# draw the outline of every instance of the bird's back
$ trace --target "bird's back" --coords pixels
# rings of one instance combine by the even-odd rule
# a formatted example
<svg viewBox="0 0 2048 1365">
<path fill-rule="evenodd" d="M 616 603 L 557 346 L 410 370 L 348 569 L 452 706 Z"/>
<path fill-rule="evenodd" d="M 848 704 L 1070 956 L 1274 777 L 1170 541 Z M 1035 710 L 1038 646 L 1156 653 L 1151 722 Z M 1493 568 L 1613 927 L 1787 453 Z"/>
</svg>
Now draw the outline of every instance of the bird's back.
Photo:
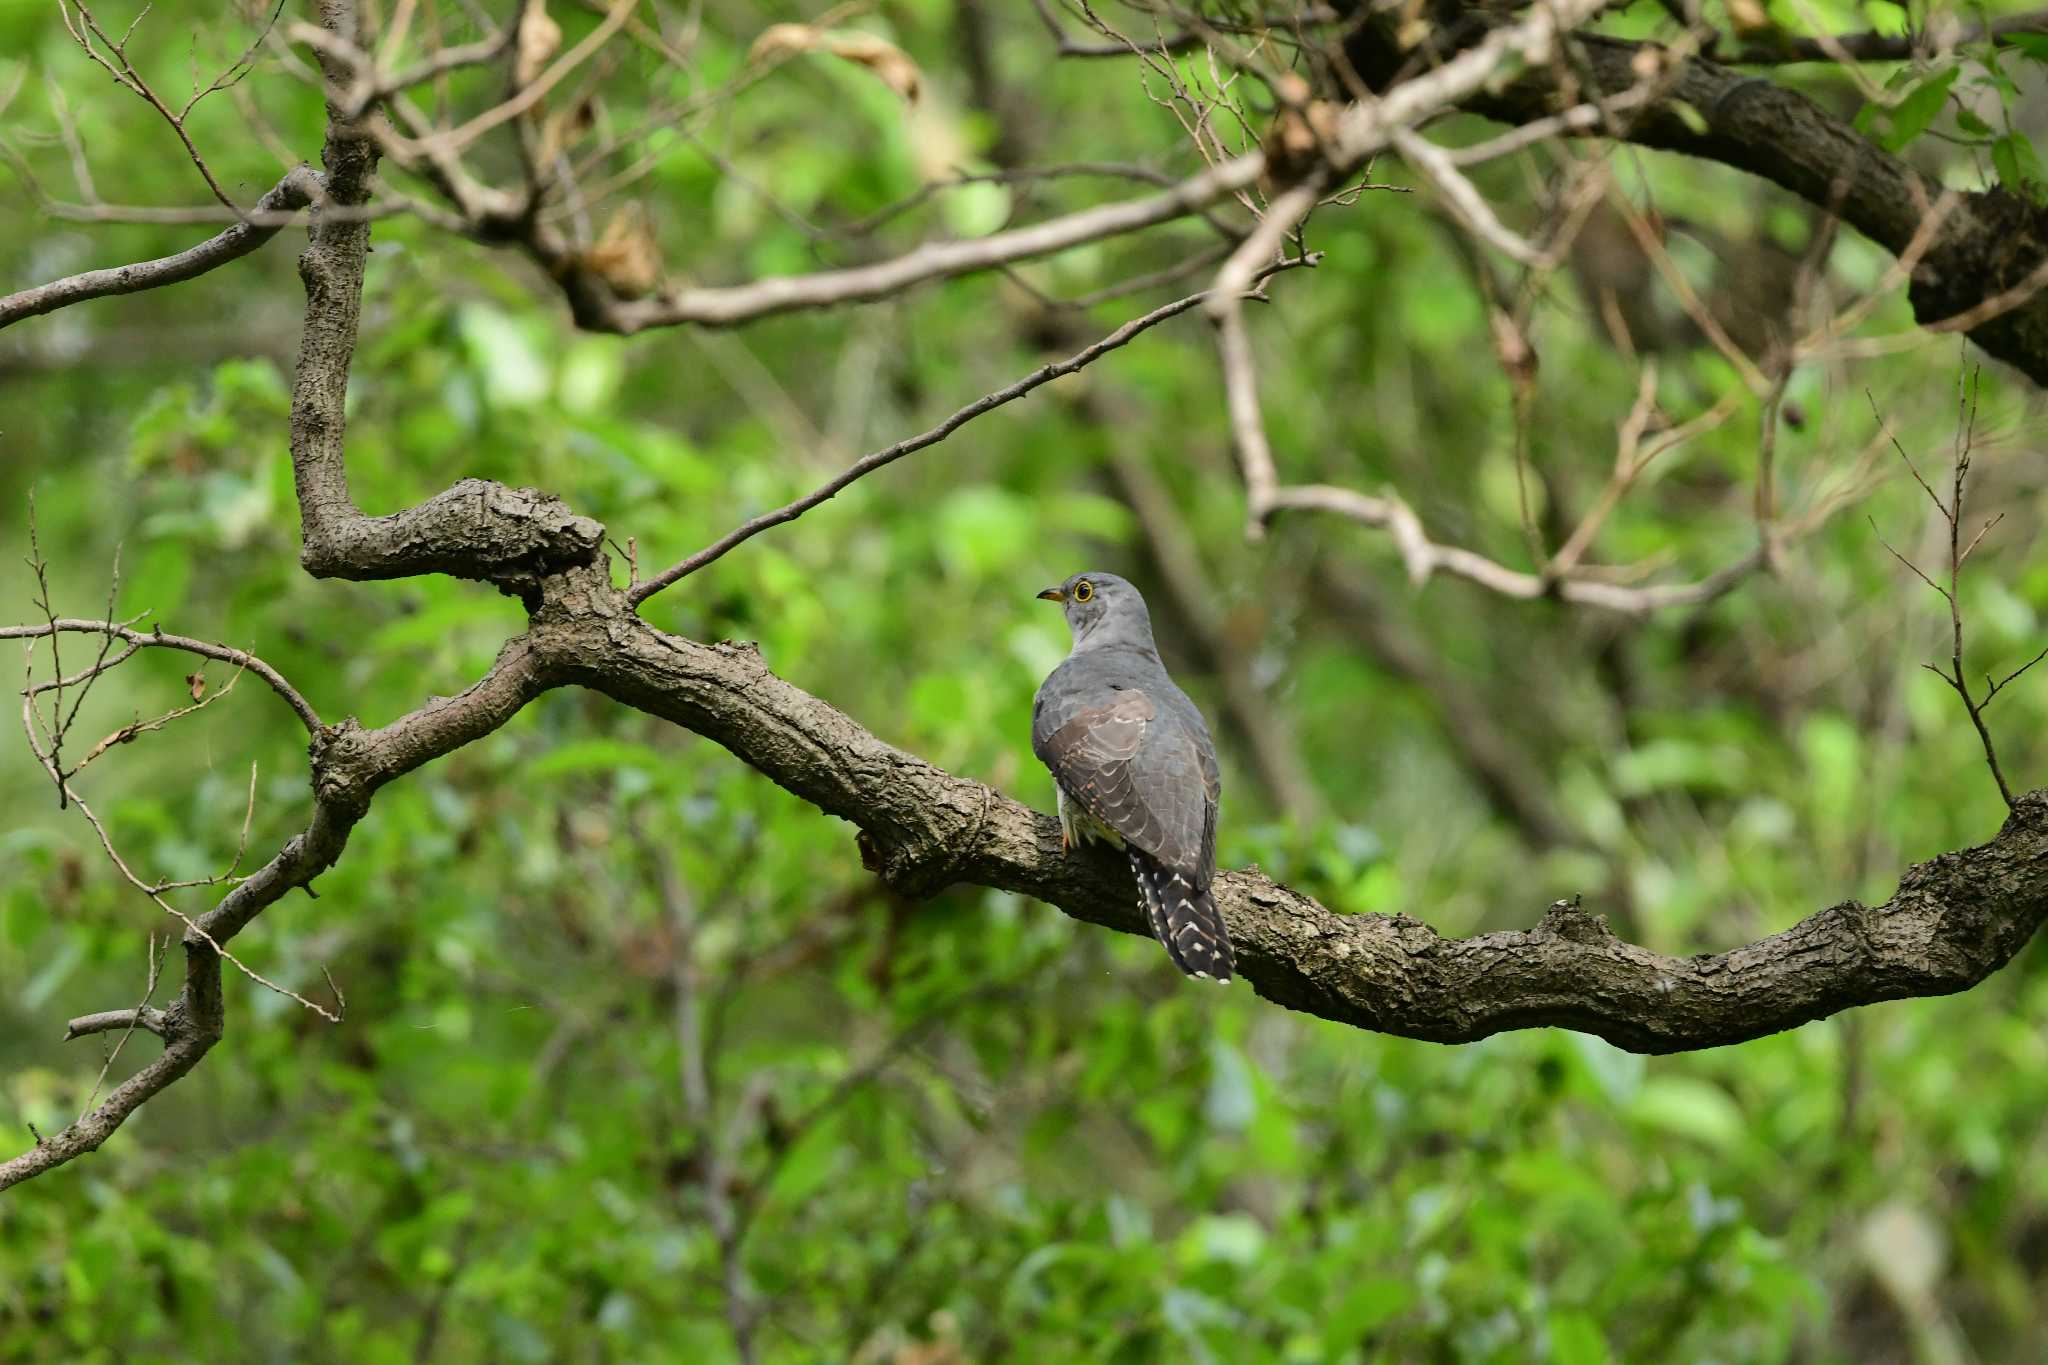
<svg viewBox="0 0 2048 1365">
<path fill-rule="evenodd" d="M 1199 710 L 1171 678 L 1153 650 L 1109 647 L 1076 649 L 1041 685 L 1034 705 L 1033 750 L 1059 776 L 1063 763 L 1053 741 L 1083 713 L 1114 706 L 1138 692 L 1150 702 L 1150 713 L 1135 752 L 1123 761 L 1136 790 L 1145 794 L 1144 823 L 1118 831 L 1163 861 L 1200 876 L 1204 884 L 1213 872 L 1215 815 L 1220 786 L 1211 737 Z"/>
</svg>

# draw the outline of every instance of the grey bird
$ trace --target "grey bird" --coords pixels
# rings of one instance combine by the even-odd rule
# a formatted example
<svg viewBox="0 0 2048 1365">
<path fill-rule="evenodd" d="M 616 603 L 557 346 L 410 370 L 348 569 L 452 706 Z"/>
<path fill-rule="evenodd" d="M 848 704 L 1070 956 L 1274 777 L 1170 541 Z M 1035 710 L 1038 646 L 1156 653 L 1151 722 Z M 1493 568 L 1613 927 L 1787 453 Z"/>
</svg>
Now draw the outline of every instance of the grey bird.
<svg viewBox="0 0 2048 1365">
<path fill-rule="evenodd" d="M 1038 593 L 1037 597 L 1062 603 L 1073 641 L 1070 654 L 1043 682 L 1034 700 L 1032 748 L 1054 777 L 1065 846 L 1100 838 L 1124 850 L 1130 861 L 1152 931 L 1184 974 L 1229 982 L 1234 965 L 1229 937 L 1212 894 L 1220 778 L 1212 739 L 1198 709 L 1169 677 L 1155 649 L 1148 609 L 1136 588 L 1116 575 L 1090 572 Z"/>
</svg>

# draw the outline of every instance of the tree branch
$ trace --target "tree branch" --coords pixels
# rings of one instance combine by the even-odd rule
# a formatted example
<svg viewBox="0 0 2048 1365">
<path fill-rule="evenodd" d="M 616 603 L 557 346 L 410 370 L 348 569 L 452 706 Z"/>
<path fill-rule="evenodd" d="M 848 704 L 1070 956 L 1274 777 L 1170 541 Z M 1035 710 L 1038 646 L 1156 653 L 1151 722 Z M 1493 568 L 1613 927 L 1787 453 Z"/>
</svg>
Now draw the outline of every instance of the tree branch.
<svg viewBox="0 0 2048 1365">
<path fill-rule="evenodd" d="M 617 303 L 610 318 L 615 329 L 628 334 L 652 327 L 685 324 L 729 326 L 788 311 L 869 300 L 897 293 L 919 283 L 967 274 L 1046 255 L 1183 217 L 1257 181 L 1264 168 L 1264 156 L 1255 152 L 1204 171 L 1157 195 L 1083 210 L 1044 222 L 960 241 L 930 243 L 901 256 L 870 265 L 796 276 L 770 278 L 739 286 L 675 289 L 647 301 Z"/>
<path fill-rule="evenodd" d="M 553 683 L 523 636 L 508 643 L 485 676 L 457 697 L 435 700 L 379 730 L 366 730 L 351 718 L 317 733 L 312 747 L 315 802 L 311 821 L 264 865 L 234 887 L 213 909 L 192 919 L 185 935 L 186 979 L 180 998 L 164 1011 L 113 1011 L 73 1019 L 67 1038 L 135 1024 L 165 1039 L 165 1052 L 108 1095 L 99 1106 L 56 1135 L 40 1138 L 33 1149 L 0 1165 L 0 1191 L 97 1149 L 139 1106 L 189 1072 L 225 1032 L 219 947 L 294 888 L 306 886 L 338 860 L 356 823 L 367 813 L 373 794 L 386 783 L 498 728 Z"/>
<path fill-rule="evenodd" d="M 508 593 L 527 597 L 540 573 L 589 561 L 603 540 L 603 527 L 575 514 L 551 495 L 468 479 L 415 508 L 380 517 L 365 516 L 350 496 L 345 465 L 345 411 L 348 376 L 356 344 L 370 223 L 357 211 L 367 204 L 378 157 L 375 144 L 343 102 L 354 70 L 336 48 L 317 51 L 328 81 L 328 130 L 323 149 L 329 202 L 344 207 L 344 215 L 315 214 L 299 268 L 307 296 L 302 346 L 294 381 L 290 432 L 292 461 L 302 521 L 302 566 L 315 577 L 373 580 L 440 572 L 495 584 Z M 353 7 L 341 0 L 326 0 L 321 10 L 324 27 L 351 50 L 355 39 Z"/>
<path fill-rule="evenodd" d="M 1659 71 L 1655 98 L 1596 124 L 1576 123 L 1561 131 L 1622 138 L 1631 143 L 1719 162 L 1777 184 L 1846 222 L 1896 256 L 1915 252 L 1909 297 L 1922 326 L 1965 326 L 1972 341 L 2040 383 L 2048 383 L 2048 296 L 2034 272 L 2048 257 L 2048 212 L 2003 189 L 1963 194 L 1924 244 L 1916 240 L 1944 194 L 1941 186 L 1897 156 L 1884 152 L 1801 94 L 1701 58 L 1687 58 L 1657 44 L 1582 34 L 1574 38 L 1573 79 L 1596 92 L 1622 92 L 1644 83 L 1643 70 Z M 1579 103 L 1555 66 L 1532 62 L 1504 86 L 1474 88 L 1458 101 L 1468 111 L 1514 125 L 1542 122 Z M 1369 18 L 1345 42 L 1344 55 L 1369 86 L 1384 87 L 1412 60 L 1383 22 Z M 1491 22 L 1472 14 L 1457 41 L 1485 32 Z M 1993 297 L 2002 305 L 1987 317 L 1969 312 Z"/>
<path fill-rule="evenodd" d="M 1511 1029 L 1552 1026 L 1588 1032 L 1632 1051 L 1673 1052 L 1742 1042 L 1867 1003 L 1967 990 L 2008 961 L 2048 916 L 2048 791 L 2023 795 L 1994 841 L 1907 869 L 1893 898 L 1876 907 L 1841 901 L 1781 933 L 1723 953 L 1677 959 L 1619 941 L 1596 916 L 1560 901 L 1532 929 L 1450 940 L 1409 916 L 1339 915 L 1253 871 L 1223 873 L 1216 887 L 1245 975 L 1259 994 L 1287 1007 L 1372 1030 L 1440 1042 L 1469 1042 Z M 565 576 L 540 613 L 531 639 L 547 671 L 709 737 L 791 793 L 857 826 L 865 862 L 898 891 L 925 896 L 960 881 L 1030 895 L 1084 921 L 1139 935 L 1148 933 L 1126 869 L 1113 856 L 1062 852 L 1057 821 L 883 742 L 836 709 L 773 675 L 752 646 L 702 644 L 662 633 L 634 617 L 621 595 L 589 570 Z"/>
<path fill-rule="evenodd" d="M 674 566 L 628 590 L 628 600 L 636 605 L 690 574 L 700 570 L 759 533 L 792 520 L 833 497 L 859 479 L 903 457 L 941 442 L 969 421 L 1024 396 L 1051 380 L 1078 372 L 1108 352 L 1121 348 L 1145 331 L 1202 303 L 1207 293 L 1198 293 L 1158 307 L 1129 321 L 1069 358 L 1042 366 L 1013 383 L 960 408 L 935 427 L 867 455 L 818 488 L 786 505 L 754 517 Z M 1259 279 L 1298 265 L 1315 266 L 1320 255 L 1280 262 L 1260 273 Z"/>
<path fill-rule="evenodd" d="M 132 649 L 167 648 L 234 665 L 259 677 L 287 702 L 309 732 L 318 735 L 323 725 L 310 703 L 272 666 L 244 650 L 160 631 L 143 631 L 111 621 L 67 618 L 56 618 L 44 624 L 0 627 L 0 639 L 38 638 L 61 633 L 98 634 L 128 642 Z M 104 660 L 77 680 L 119 663 L 126 653 L 109 663 Z M 64 685 L 71 686 L 75 679 L 64 679 Z"/>
<path fill-rule="evenodd" d="M 89 271 L 0 297 L 0 328 L 76 303 L 107 296 L 140 292 L 189 280 L 255 251 L 278 232 L 292 212 L 314 202 L 320 195 L 320 177 L 308 167 L 300 166 L 287 173 L 278 183 L 258 199 L 249 217 L 201 243 L 174 255 L 128 265 Z"/>
<path fill-rule="evenodd" d="M 1697 606 L 1717 600 L 1767 563 L 1762 546 L 1752 550 L 1705 577 L 1689 583 L 1634 586 L 1588 578 L 1554 577 L 1514 570 L 1472 550 L 1431 541 L 1413 509 L 1394 493 L 1376 497 L 1338 486 L 1314 484 L 1275 488 L 1267 500 L 1268 511 L 1294 510 L 1333 513 L 1367 526 L 1387 530 L 1395 541 L 1411 582 L 1418 587 L 1439 572 L 1466 579 L 1508 598 L 1527 600 L 1553 595 L 1566 602 L 1640 615 L 1678 606 Z"/>
<path fill-rule="evenodd" d="M 164 1011 L 147 1007 L 106 1011 L 78 1017 L 69 1021 L 64 1037 L 65 1042 L 89 1035 L 138 1027 L 161 1037 L 167 1035 L 167 1025 Z"/>
</svg>

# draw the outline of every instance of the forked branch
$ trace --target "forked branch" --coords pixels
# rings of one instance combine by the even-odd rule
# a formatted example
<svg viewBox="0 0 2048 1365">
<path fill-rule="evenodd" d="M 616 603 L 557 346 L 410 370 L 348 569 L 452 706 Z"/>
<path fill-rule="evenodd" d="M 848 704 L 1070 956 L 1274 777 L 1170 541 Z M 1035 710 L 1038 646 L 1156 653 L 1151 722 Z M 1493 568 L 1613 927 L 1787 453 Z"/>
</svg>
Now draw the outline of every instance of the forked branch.
<svg viewBox="0 0 2048 1365">
<path fill-rule="evenodd" d="M 1949 609 L 1951 650 L 1946 666 L 1931 662 L 1922 665 L 1957 693 L 1982 744 L 1988 767 L 2008 808 L 2016 806 L 2016 798 L 2004 772 L 1984 714 L 1997 694 L 2048 656 L 2047 647 L 1997 681 L 1986 673 L 1984 693 L 1979 696 L 1972 687 L 1964 666 L 1964 620 L 1959 587 L 1961 569 L 1989 532 L 2003 519 L 2003 512 L 1988 518 L 1966 542 L 1963 527 L 1964 494 L 1971 463 L 1978 406 L 1978 372 L 1973 368 L 1966 389 L 1959 379 L 1957 424 L 1948 499 L 1944 501 L 1893 435 L 1891 445 L 1946 526 L 1947 566 L 1945 582 L 1936 580 L 1879 536 L 1880 543 L 1905 568 L 1944 599 Z M 1866 394 L 1882 429 L 1884 423 L 1873 396 Z"/>
</svg>

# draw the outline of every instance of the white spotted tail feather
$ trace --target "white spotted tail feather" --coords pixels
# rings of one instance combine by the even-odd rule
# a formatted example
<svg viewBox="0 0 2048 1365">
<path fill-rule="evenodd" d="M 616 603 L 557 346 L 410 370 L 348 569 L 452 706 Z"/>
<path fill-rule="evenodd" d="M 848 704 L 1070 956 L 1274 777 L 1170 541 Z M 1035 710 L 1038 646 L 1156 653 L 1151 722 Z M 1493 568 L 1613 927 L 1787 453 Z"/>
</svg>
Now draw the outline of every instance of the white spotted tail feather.
<svg viewBox="0 0 2048 1365">
<path fill-rule="evenodd" d="M 1197 886 L 1194 877 L 1169 869 L 1141 851 L 1132 848 L 1128 853 L 1151 929 L 1177 966 L 1188 976 L 1229 984 L 1235 963 L 1228 935 L 1209 886 Z"/>
</svg>

